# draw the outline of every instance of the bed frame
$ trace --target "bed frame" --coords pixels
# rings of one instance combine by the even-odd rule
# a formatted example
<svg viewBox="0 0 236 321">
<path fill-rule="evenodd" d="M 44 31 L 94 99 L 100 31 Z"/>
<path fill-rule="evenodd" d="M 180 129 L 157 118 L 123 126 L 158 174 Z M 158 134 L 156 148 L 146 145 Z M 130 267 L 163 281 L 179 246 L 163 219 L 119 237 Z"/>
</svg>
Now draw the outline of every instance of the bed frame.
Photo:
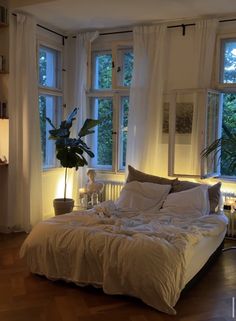
<svg viewBox="0 0 236 321">
<path fill-rule="evenodd" d="M 209 268 L 209 267 L 213 265 L 213 264 L 221 254 L 223 252 L 224 246 L 224 240 L 223 240 L 219 247 L 216 250 L 209 258 L 208 260 L 198 273 L 187 283 L 185 287 L 182 291 L 182 293 L 184 293 L 194 286 L 203 276 Z"/>
</svg>

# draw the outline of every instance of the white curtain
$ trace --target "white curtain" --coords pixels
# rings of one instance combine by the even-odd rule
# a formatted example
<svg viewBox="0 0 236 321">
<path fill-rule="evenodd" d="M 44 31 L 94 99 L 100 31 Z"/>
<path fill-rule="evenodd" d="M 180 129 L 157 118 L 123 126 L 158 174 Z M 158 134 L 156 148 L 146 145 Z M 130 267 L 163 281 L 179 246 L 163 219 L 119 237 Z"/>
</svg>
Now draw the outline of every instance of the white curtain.
<svg viewBox="0 0 236 321">
<path fill-rule="evenodd" d="M 21 230 L 28 231 L 38 222 L 42 219 L 42 202 L 41 179 L 41 153 L 40 130 L 38 103 L 37 78 L 36 47 L 36 22 L 32 17 L 18 13 L 16 17 L 11 17 L 10 30 L 10 68 L 9 91 L 9 107 L 10 129 L 9 174 L 9 196 L 8 227 L 12 230 Z"/>
<path fill-rule="evenodd" d="M 92 32 L 78 33 L 76 37 L 76 41 L 73 55 L 74 67 L 71 76 L 71 80 L 72 84 L 71 88 L 73 89 L 72 96 L 72 100 L 70 104 L 72 108 L 79 107 L 79 113 L 77 125 L 73 130 L 73 135 L 77 137 L 78 130 L 82 125 L 84 121 L 88 116 L 87 95 L 86 97 L 88 83 L 89 71 L 88 66 L 90 65 L 91 53 L 91 45 L 94 40 L 98 37 L 99 33 L 95 31 L 96 32 Z M 73 182 L 73 186 L 74 196 L 77 201 L 78 199 L 78 192 L 79 186 L 84 186 L 86 182 L 86 168 L 79 168 L 77 172 L 75 172 Z"/>
<path fill-rule="evenodd" d="M 196 22 L 195 33 L 195 46 L 196 60 L 197 70 L 196 87 L 204 89 L 211 88 L 212 84 L 213 74 L 213 68 L 215 49 L 216 43 L 216 39 L 218 24 L 218 20 L 214 19 L 209 20 L 204 20 Z M 200 146 L 201 132 L 199 131 L 201 119 L 201 115 L 199 111 L 199 105 L 206 102 L 198 96 L 200 95 L 196 95 L 195 97 L 192 129 L 191 148 L 191 166 L 193 175 L 199 175 L 201 171 L 200 168 L 201 161 L 200 156 L 201 151 Z"/>
<path fill-rule="evenodd" d="M 138 26 L 133 29 L 134 45 L 134 64 L 133 77 L 130 95 L 130 105 L 128 125 L 127 158 L 125 162 L 141 170 L 158 175 L 158 165 L 161 161 L 160 149 L 160 145 L 162 129 L 163 97 L 164 74 L 163 65 L 165 47 L 166 29 L 166 25 L 157 25 L 153 26 Z"/>
</svg>

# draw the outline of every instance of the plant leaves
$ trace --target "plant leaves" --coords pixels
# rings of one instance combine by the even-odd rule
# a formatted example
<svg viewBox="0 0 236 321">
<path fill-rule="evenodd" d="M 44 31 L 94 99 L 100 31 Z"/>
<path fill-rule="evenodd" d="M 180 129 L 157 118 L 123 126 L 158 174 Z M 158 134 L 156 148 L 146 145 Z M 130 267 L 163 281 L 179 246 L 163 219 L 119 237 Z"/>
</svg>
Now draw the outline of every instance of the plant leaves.
<svg viewBox="0 0 236 321">
<path fill-rule="evenodd" d="M 46 119 L 51 126 L 55 129 L 56 129 L 56 128 L 52 122 L 47 116 Z"/>
<path fill-rule="evenodd" d="M 90 119 L 86 119 L 83 125 L 78 134 L 79 137 L 83 137 L 88 135 L 94 133 L 94 130 L 89 130 L 92 128 L 96 126 L 100 123 L 100 120 Z"/>
</svg>

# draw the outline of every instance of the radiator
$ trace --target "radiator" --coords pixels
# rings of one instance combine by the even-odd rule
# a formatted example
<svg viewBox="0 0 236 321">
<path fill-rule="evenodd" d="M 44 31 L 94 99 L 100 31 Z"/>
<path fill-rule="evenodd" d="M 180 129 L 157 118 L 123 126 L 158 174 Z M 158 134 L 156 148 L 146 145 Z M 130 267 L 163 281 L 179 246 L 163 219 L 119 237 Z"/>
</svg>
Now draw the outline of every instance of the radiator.
<svg viewBox="0 0 236 321">
<path fill-rule="evenodd" d="M 102 195 L 102 200 L 105 201 L 110 200 L 115 201 L 119 196 L 121 190 L 124 185 L 124 182 L 108 181 L 103 181 L 104 187 Z"/>
</svg>

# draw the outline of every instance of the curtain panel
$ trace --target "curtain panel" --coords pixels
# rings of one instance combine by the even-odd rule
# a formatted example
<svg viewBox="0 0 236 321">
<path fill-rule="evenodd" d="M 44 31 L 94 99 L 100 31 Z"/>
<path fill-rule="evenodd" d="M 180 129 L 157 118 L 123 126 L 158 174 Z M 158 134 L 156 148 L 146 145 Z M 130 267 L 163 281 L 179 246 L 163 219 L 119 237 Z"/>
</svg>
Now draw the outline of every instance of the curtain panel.
<svg viewBox="0 0 236 321">
<path fill-rule="evenodd" d="M 210 19 L 208 20 L 203 20 L 196 22 L 195 31 L 195 44 L 196 64 L 198 67 L 198 72 L 196 76 L 196 88 L 207 89 L 212 88 L 213 74 L 213 67 L 216 44 L 217 29 L 219 23 L 217 19 Z M 192 175 L 199 175 L 201 172 L 201 130 L 201 119 L 198 97 L 194 105 L 193 118 L 192 128 L 191 145 L 191 157 L 190 162 L 192 170 Z"/>
<path fill-rule="evenodd" d="M 92 43 L 100 34 L 96 31 L 94 32 L 78 33 L 74 44 L 71 44 L 71 48 L 73 47 L 71 54 L 71 60 L 73 68 L 71 70 L 69 82 L 72 89 L 71 93 L 70 104 L 71 110 L 75 107 L 79 107 L 79 115 L 76 124 L 73 128 L 73 135 L 76 136 L 78 135 L 78 131 L 81 127 L 86 118 L 88 118 L 87 94 L 89 65 L 91 56 L 91 47 Z M 78 193 L 79 191 L 79 187 L 85 186 L 86 180 L 86 167 L 80 167 L 78 171 L 74 171 L 73 186 L 73 195 L 76 200 L 80 199 Z"/>
<path fill-rule="evenodd" d="M 127 159 L 126 157 L 126 163 L 138 168 L 140 170 L 153 174 L 158 174 L 158 165 L 161 161 L 160 149 L 162 130 L 163 98 L 164 74 L 164 58 L 166 39 L 166 31 L 167 27 L 164 25 L 156 25 L 154 26 L 138 26 L 134 28 L 133 33 L 134 59 L 134 65 L 133 76 L 130 94 L 130 106 L 128 122 Z"/>
<path fill-rule="evenodd" d="M 8 207 L 9 211 L 8 216 L 7 225 L 10 230 L 23 230 L 27 232 L 38 222 L 42 219 L 42 196 L 41 173 L 42 166 L 41 159 L 40 125 L 38 105 L 36 48 L 36 23 L 33 17 L 17 13 L 16 17 L 10 16 L 10 68 L 9 91 L 10 142 L 9 159 L 9 202 Z"/>
</svg>

